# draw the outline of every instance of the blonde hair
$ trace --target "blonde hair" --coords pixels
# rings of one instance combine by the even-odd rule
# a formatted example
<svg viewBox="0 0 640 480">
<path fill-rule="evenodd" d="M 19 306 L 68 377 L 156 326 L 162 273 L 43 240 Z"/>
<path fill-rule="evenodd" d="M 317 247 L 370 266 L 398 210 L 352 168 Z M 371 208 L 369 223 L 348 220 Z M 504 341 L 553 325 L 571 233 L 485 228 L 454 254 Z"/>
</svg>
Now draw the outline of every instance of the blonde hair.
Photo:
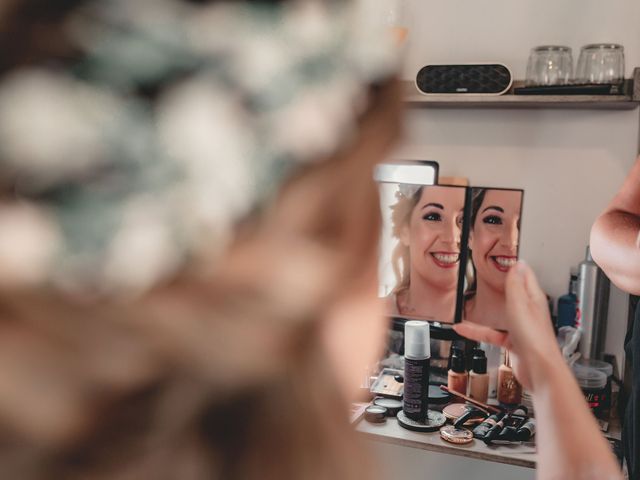
<svg viewBox="0 0 640 480">
<path fill-rule="evenodd" d="M 0 392 L 1 454 L 0 477 L 26 480 L 45 478 L 135 479 L 140 478 L 225 479 L 362 478 L 372 473 L 346 418 L 347 406 L 319 342 L 318 333 L 327 305 L 348 293 L 349 286 L 371 273 L 376 264 L 379 223 L 377 191 L 369 173 L 398 135 L 401 104 L 397 80 L 371 88 L 370 108 L 361 118 L 359 133 L 341 153 L 300 171 L 281 191 L 274 204 L 239 227 L 233 246 L 216 272 L 186 271 L 132 304 L 74 302 L 50 292 L 7 292 L 0 295 Z"/>
<path fill-rule="evenodd" d="M 409 288 L 410 280 L 410 271 L 411 263 L 409 247 L 404 244 L 401 239 L 403 229 L 409 225 L 411 215 L 421 196 L 423 187 L 421 187 L 407 197 L 401 190 L 396 193 L 397 202 L 391 208 L 392 212 L 391 216 L 392 222 L 392 235 L 398 239 L 397 245 L 393 248 L 391 259 L 393 272 L 397 282 L 391 294 L 396 294 Z"/>
</svg>

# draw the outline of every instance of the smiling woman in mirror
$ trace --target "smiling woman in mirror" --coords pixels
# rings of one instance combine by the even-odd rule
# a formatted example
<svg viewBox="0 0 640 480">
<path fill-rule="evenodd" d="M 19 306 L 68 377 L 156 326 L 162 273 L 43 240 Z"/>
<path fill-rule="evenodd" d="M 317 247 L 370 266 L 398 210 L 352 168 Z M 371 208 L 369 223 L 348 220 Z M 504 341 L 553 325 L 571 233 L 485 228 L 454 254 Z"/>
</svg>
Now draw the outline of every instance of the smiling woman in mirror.
<svg viewBox="0 0 640 480">
<path fill-rule="evenodd" d="M 450 323 L 454 318 L 459 268 L 462 222 L 465 197 L 465 190 L 459 187 L 433 186 L 422 187 L 406 185 L 401 185 L 396 195 L 397 201 L 392 207 L 393 236 L 398 240 L 392 258 L 393 267 L 397 282 L 391 296 L 391 313 Z"/>
<path fill-rule="evenodd" d="M 469 238 L 470 259 L 473 273 L 465 295 L 465 319 L 495 328 L 506 330 L 505 283 L 507 273 L 517 260 L 518 252 L 522 195 L 523 191 L 479 188 L 474 188 L 472 198 L 471 227 Z"/>
</svg>

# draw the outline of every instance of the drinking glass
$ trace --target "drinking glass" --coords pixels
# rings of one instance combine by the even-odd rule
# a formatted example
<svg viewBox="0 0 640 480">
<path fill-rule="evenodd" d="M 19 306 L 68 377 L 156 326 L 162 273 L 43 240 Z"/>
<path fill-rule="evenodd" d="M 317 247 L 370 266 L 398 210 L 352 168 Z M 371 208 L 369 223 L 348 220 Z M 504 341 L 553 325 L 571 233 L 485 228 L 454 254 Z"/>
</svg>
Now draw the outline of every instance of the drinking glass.
<svg viewBox="0 0 640 480">
<path fill-rule="evenodd" d="M 566 46 L 549 45 L 533 47 L 528 60 L 525 84 L 527 86 L 556 85 L 568 84 L 573 72 L 573 61 L 571 48 Z"/>
<path fill-rule="evenodd" d="M 625 69 L 624 56 L 624 50 L 622 45 L 614 44 L 590 44 L 582 47 L 579 57 L 578 64 L 576 71 L 576 83 L 614 84 L 621 82 L 624 78 Z"/>
</svg>

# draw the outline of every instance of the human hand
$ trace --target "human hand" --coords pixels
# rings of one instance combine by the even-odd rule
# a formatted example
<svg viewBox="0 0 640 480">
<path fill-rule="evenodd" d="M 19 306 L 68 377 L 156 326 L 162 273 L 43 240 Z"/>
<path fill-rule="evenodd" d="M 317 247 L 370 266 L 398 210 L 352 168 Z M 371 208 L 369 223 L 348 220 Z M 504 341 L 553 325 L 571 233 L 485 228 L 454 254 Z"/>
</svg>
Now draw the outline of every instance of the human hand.
<svg viewBox="0 0 640 480">
<path fill-rule="evenodd" d="M 464 322 L 454 326 L 454 330 L 459 334 L 472 340 L 490 343 L 509 349 L 513 364 L 514 374 L 526 390 L 534 391 L 539 382 L 544 382 L 546 367 L 563 361 L 551 324 L 546 297 L 541 289 L 533 272 L 524 262 L 520 261 L 508 272 L 506 283 L 506 291 L 508 322 L 509 332 L 502 332 L 480 325 L 469 322 Z"/>
</svg>

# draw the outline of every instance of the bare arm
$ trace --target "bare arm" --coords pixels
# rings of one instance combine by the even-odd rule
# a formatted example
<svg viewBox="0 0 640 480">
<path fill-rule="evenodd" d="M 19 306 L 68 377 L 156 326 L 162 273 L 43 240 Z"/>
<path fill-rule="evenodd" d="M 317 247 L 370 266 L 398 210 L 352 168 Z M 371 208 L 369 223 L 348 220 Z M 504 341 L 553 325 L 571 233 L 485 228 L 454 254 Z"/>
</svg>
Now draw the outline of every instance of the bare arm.
<svg viewBox="0 0 640 480">
<path fill-rule="evenodd" d="M 500 345 L 510 349 L 516 356 L 517 361 L 514 365 L 516 376 L 526 389 L 532 392 L 537 422 L 537 446 L 539 454 L 536 477 L 543 480 L 554 479 L 572 480 L 621 479 L 622 475 L 613 455 L 585 401 L 584 397 L 560 352 L 552 329 L 545 297 L 532 271 L 520 261 L 510 272 L 507 279 L 507 305 L 509 316 L 509 334 L 503 333 L 479 325 L 464 323 L 455 326 L 456 331 L 465 337 Z"/>
<path fill-rule="evenodd" d="M 619 191 L 606 209 L 595 222 L 591 230 L 590 246 L 593 258 L 615 285 L 625 291 L 636 295 L 640 295 L 640 158 L 639 156 Z"/>
</svg>

